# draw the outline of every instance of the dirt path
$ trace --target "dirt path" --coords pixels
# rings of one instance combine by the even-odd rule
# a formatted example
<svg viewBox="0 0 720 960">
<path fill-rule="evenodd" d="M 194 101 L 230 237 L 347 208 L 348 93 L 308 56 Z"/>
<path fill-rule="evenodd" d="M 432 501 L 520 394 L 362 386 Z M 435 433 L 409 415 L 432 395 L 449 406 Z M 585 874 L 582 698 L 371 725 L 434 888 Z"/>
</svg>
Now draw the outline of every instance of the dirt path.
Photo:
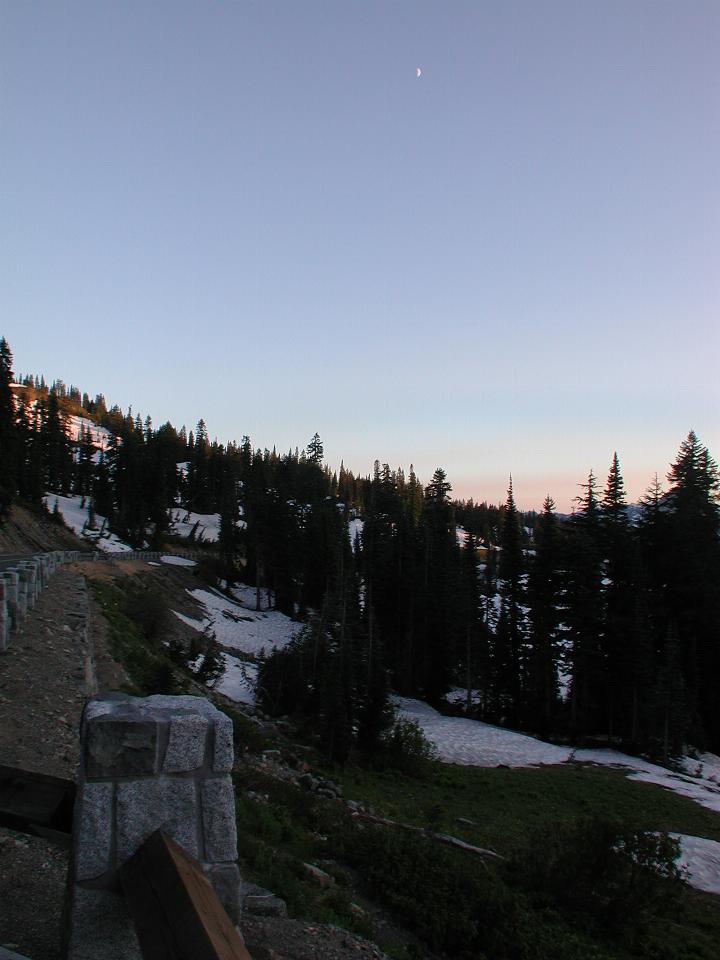
<svg viewBox="0 0 720 960">
<path fill-rule="evenodd" d="M 87 614 L 87 595 L 84 578 L 74 570 L 61 568 L 40 596 L 36 605 L 11 638 L 9 650 L 0 657 L 0 763 L 71 779 L 74 778 L 78 760 L 78 733 L 80 716 L 85 699 L 92 693 L 89 671 L 90 652 L 86 636 Z"/>
<path fill-rule="evenodd" d="M 79 758 L 79 722 L 86 698 L 95 692 L 97 672 L 103 677 L 114 668 L 107 649 L 103 619 L 89 607 L 84 577 L 73 567 L 60 568 L 16 633 L 12 634 L 8 651 L 0 656 L 0 764 L 74 780 Z M 58 960 L 60 955 L 61 919 L 67 868 L 67 851 L 44 840 L 0 828 L 0 945 L 38 960 Z"/>
</svg>

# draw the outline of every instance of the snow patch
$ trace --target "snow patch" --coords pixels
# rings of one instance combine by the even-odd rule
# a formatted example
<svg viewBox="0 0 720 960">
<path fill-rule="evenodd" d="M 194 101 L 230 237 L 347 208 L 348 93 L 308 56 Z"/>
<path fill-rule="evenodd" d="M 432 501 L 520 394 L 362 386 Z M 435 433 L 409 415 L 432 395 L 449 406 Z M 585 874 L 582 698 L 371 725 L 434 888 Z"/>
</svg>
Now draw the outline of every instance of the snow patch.
<svg viewBox="0 0 720 960">
<path fill-rule="evenodd" d="M 85 506 L 81 506 L 84 499 L 76 495 L 66 496 L 51 493 L 47 493 L 43 498 L 43 503 L 52 514 L 57 501 L 58 509 L 66 525 L 78 536 L 91 543 L 99 550 L 109 553 L 119 553 L 130 552 L 133 548 L 119 539 L 115 534 L 106 532 L 108 524 L 107 519 L 99 514 L 95 514 L 95 529 L 89 529 L 89 511 L 91 498 L 85 497 Z"/>
<path fill-rule="evenodd" d="M 214 543 L 219 540 L 220 526 L 220 513 L 206 514 L 200 514 L 180 508 L 173 508 L 170 512 L 170 532 L 174 535 L 187 538 L 192 537 L 195 542 Z M 235 524 L 240 530 L 246 527 L 245 521 L 240 520 Z"/>
<path fill-rule="evenodd" d="M 193 567 L 198 566 L 196 562 L 190 559 L 184 557 L 173 555 L 162 555 L 160 558 L 161 562 L 166 564 L 187 567 Z"/>
<path fill-rule="evenodd" d="M 284 648 L 303 626 L 278 611 L 255 611 L 218 593 L 201 589 L 187 591 L 202 606 L 203 616 L 201 620 L 195 620 L 176 611 L 175 615 L 190 627 L 199 631 L 208 628 L 214 632 L 217 640 L 221 645 L 248 654 L 257 655 L 264 650 L 268 653 L 274 648 Z M 250 592 L 254 598 L 255 588 L 242 586 L 243 593 Z"/>
<path fill-rule="evenodd" d="M 503 766 L 523 767 L 572 761 L 616 767 L 626 771 L 630 779 L 658 785 L 688 798 L 713 811 L 720 812 L 720 759 L 711 754 L 704 755 L 706 761 L 684 758 L 680 773 L 642 759 L 609 749 L 574 749 L 549 744 L 535 738 L 468 718 L 443 716 L 427 704 L 420 701 L 395 697 L 394 701 L 401 715 L 418 722 L 426 736 L 437 748 L 439 758 L 446 762 L 485 767 Z"/>
<path fill-rule="evenodd" d="M 241 661 L 229 654 L 222 654 L 222 660 L 225 672 L 214 686 L 214 690 L 239 703 L 255 704 L 255 686 L 258 670 L 257 665 Z"/>
<path fill-rule="evenodd" d="M 705 838 L 673 833 L 669 835 L 680 841 L 681 853 L 677 860 L 677 866 L 687 871 L 687 882 L 692 886 L 702 891 L 715 894 L 720 894 L 720 842 Z"/>
<path fill-rule="evenodd" d="M 532 737 L 478 721 L 459 717 L 445 717 L 427 704 L 417 700 L 395 697 L 393 700 L 401 716 L 417 722 L 428 739 L 436 746 L 439 758 L 446 762 L 487 767 L 503 766 L 512 767 L 523 767 L 567 762 L 572 752 L 569 748 L 545 743 Z"/>
</svg>

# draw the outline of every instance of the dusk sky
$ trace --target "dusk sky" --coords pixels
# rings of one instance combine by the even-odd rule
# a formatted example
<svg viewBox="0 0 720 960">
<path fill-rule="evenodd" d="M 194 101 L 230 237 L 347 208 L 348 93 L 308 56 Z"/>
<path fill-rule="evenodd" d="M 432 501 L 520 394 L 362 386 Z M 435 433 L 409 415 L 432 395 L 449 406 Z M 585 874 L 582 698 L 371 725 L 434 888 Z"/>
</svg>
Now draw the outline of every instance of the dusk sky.
<svg viewBox="0 0 720 960">
<path fill-rule="evenodd" d="M 144 415 L 190 428 L 204 416 L 211 437 L 288 450 L 321 433 L 328 463 L 368 474 L 375 459 L 415 470 L 425 483 L 440 464 L 458 496 L 503 501 L 510 472 L 520 507 L 539 507 L 548 491 L 565 511 L 591 467 L 603 482 L 617 449 L 631 498 L 638 499 L 656 471 L 663 477 L 690 427 L 716 458 L 720 455 L 720 3 L 716 0 L 462 2 L 265 0 L 261 2 L 47 2 L 0 0 L 0 330 L 13 348 L 16 373 L 44 373 Z"/>
</svg>

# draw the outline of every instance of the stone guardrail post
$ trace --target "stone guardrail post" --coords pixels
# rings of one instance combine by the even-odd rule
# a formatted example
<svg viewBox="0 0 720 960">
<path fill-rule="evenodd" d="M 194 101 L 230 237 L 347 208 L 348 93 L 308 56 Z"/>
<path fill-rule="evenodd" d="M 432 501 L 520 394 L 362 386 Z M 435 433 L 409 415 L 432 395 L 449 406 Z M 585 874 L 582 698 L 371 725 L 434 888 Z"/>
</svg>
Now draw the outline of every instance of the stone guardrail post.
<svg viewBox="0 0 720 960">
<path fill-rule="evenodd" d="M 32 595 L 32 602 L 33 606 L 40 594 L 41 589 L 40 574 L 40 564 L 37 558 L 29 560 L 23 561 L 18 565 L 20 569 L 27 571 L 29 583 L 28 592 L 28 596 Z"/>
<path fill-rule="evenodd" d="M 17 568 L 20 585 L 25 597 L 26 611 L 30 611 L 34 608 L 36 600 L 35 579 L 35 573 L 34 568 L 28 567 L 23 564 L 19 564 Z"/>
<path fill-rule="evenodd" d="M 5 583 L 5 598 L 11 629 L 16 629 L 19 621 L 18 590 L 18 576 L 16 572 L 11 570 L 1 572 L 0 577 Z"/>
<path fill-rule="evenodd" d="M 110 699 L 89 701 L 81 725 L 81 759 L 74 819 L 65 932 L 66 960 L 141 960 L 133 925 L 119 890 L 117 870 L 155 830 L 161 828 L 202 864 L 234 924 L 239 921 L 241 880 L 238 869 L 234 795 L 230 773 L 233 762 L 232 721 L 202 697 L 156 695 L 144 699 L 118 695 Z"/>
<path fill-rule="evenodd" d="M 6 581 L 0 577 L 0 652 L 5 652 L 8 648 L 10 640 L 10 634 L 11 620 L 9 614 L 6 596 Z"/>
</svg>

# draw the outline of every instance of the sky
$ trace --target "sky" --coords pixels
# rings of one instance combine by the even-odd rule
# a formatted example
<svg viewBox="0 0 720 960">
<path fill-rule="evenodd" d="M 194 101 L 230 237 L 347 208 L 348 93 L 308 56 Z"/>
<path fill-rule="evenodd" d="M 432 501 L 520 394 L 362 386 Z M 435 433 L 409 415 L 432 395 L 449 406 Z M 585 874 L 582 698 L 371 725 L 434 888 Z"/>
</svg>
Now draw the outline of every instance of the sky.
<svg viewBox="0 0 720 960">
<path fill-rule="evenodd" d="M 249 435 L 254 445 L 286 451 L 321 433 L 328 463 L 368 474 L 375 459 L 415 470 L 425 482 L 442 465 L 458 497 L 503 501 L 510 473 L 520 507 L 539 508 L 547 492 L 566 511 L 591 468 L 603 483 L 616 449 L 631 499 L 638 499 L 656 471 L 663 477 L 691 427 L 716 458 L 720 455 L 720 180 L 720 4 L 715 0 L 499 0 L 491 2 L 404 0 L 265 0 L 254 2 L 0 0 L 0 330 L 13 350 L 16 373 L 44 373 L 160 423 L 193 426 L 201 416 L 222 443 Z"/>
</svg>

